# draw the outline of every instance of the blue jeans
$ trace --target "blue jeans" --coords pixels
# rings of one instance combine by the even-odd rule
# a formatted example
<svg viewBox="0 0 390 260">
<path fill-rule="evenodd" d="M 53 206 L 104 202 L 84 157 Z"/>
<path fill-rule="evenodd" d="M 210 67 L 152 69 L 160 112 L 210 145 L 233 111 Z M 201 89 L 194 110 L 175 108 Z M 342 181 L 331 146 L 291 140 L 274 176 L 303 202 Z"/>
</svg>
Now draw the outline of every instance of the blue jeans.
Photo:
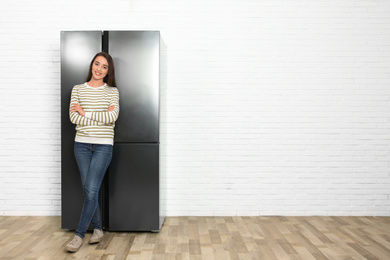
<svg viewBox="0 0 390 260">
<path fill-rule="evenodd" d="M 74 148 L 74 152 L 81 176 L 84 198 L 84 202 L 80 222 L 75 234 L 83 239 L 90 223 L 92 222 L 92 227 L 95 229 L 102 229 L 102 225 L 100 215 L 98 199 L 100 187 L 108 167 L 112 158 L 113 145 L 83 143 L 75 142 Z"/>
</svg>

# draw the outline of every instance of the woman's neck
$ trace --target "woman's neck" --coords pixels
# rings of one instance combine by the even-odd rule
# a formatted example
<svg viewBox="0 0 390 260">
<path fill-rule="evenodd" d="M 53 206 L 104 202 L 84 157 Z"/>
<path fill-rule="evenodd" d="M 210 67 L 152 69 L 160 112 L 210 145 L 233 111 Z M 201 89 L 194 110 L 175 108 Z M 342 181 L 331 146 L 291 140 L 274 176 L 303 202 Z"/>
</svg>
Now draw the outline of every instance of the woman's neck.
<svg viewBox="0 0 390 260">
<path fill-rule="evenodd" d="M 88 85 L 92 87 L 99 87 L 104 85 L 105 84 L 103 80 L 99 81 L 97 81 L 92 79 L 88 82 L 87 83 Z"/>
</svg>

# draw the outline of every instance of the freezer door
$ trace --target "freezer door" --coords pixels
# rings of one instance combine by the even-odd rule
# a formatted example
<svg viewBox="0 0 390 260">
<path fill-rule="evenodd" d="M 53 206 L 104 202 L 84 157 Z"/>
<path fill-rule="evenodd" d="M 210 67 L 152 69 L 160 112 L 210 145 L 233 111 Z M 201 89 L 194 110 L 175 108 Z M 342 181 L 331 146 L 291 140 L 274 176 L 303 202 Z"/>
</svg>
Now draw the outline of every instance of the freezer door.
<svg viewBox="0 0 390 260">
<path fill-rule="evenodd" d="M 101 51 L 102 41 L 102 31 L 62 31 L 61 34 L 61 206 L 62 216 L 61 220 L 63 229 L 76 229 L 78 225 L 81 213 L 83 202 L 83 195 L 80 177 L 73 150 L 75 134 L 75 126 L 70 122 L 69 115 L 69 106 L 71 91 L 74 85 L 84 83 L 87 77 L 90 63 L 95 54 Z"/>
<path fill-rule="evenodd" d="M 115 142 L 159 142 L 159 89 L 160 35 L 158 31 L 108 31 L 109 38 L 108 45 L 109 53 L 113 57 L 115 65 L 117 86 L 120 93 L 120 112 L 119 117 L 116 123 L 115 134 Z"/>
<path fill-rule="evenodd" d="M 109 197 L 109 215 L 109 231 L 158 231 L 160 228 L 159 201 L 159 144 L 115 144 L 114 149 L 114 156 L 108 173 L 109 179 Z"/>
</svg>

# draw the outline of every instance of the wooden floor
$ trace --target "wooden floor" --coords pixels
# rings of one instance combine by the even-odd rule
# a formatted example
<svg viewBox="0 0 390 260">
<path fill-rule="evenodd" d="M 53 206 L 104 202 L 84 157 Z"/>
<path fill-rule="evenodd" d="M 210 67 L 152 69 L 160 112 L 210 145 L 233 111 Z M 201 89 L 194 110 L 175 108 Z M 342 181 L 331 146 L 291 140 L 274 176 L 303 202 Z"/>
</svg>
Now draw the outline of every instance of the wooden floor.
<svg viewBox="0 0 390 260">
<path fill-rule="evenodd" d="M 239 260 L 250 259 L 316 259 L 390 259 L 390 218 L 386 217 L 167 217 L 160 233 L 123 233 L 107 232 L 104 239 L 100 244 L 90 245 L 87 242 L 91 234 L 87 234 L 81 249 L 76 253 L 72 254 L 65 251 L 64 247 L 72 239 L 74 232 L 60 230 L 60 217 L 0 217 L 0 259 L 48 259 L 52 260 L 67 259 L 173 259 Z"/>
</svg>

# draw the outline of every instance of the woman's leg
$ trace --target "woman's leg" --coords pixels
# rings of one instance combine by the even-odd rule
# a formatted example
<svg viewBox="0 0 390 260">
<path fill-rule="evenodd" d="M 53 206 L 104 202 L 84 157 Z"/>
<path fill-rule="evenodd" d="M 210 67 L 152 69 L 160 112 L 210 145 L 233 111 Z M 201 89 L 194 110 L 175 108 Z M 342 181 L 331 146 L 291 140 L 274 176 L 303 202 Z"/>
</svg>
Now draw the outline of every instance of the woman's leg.
<svg viewBox="0 0 390 260">
<path fill-rule="evenodd" d="M 74 148 L 74 152 L 75 156 L 78 166 L 81 178 L 82 183 L 83 193 L 85 189 L 84 189 L 89 170 L 91 163 L 93 152 L 93 144 L 75 142 Z M 102 224 L 101 223 L 99 207 L 97 207 L 91 221 L 92 226 L 95 230 L 101 228 Z"/>
<path fill-rule="evenodd" d="M 76 235 L 83 238 L 92 219 L 98 223 L 94 223 L 94 229 L 101 229 L 101 223 L 98 210 L 98 198 L 100 187 L 106 171 L 111 161 L 112 157 L 112 152 L 113 148 L 112 145 L 89 144 L 91 153 L 92 154 L 87 172 L 84 181 L 83 190 L 84 188 L 84 203 L 81 217 L 79 225 L 76 231 Z M 78 163 L 83 165 L 88 163 L 81 160 L 88 157 L 84 155 L 77 159 Z M 80 155 L 80 152 L 78 152 L 76 156 Z M 86 154 L 86 151 L 82 152 Z"/>
</svg>

